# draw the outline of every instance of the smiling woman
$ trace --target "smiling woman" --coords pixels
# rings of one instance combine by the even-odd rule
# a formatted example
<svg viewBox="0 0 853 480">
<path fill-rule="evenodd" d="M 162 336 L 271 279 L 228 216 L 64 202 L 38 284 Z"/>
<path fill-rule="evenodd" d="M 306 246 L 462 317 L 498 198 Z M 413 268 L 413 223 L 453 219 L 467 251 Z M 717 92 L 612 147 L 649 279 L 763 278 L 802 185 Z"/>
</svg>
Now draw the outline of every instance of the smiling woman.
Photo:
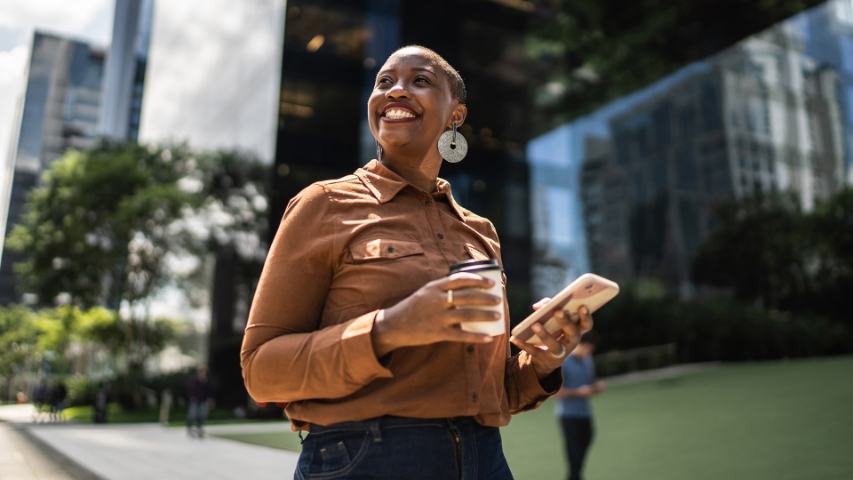
<svg viewBox="0 0 853 480">
<path fill-rule="evenodd" d="M 585 313 L 577 325 L 557 312 L 555 320 L 562 328 L 558 335 L 542 334 L 544 348 L 516 342 L 522 352 L 511 357 L 508 339 L 508 310 L 503 296 L 488 293 L 497 282 L 471 272 L 448 275 L 451 265 L 465 261 L 501 263 L 500 244 L 492 222 L 461 207 L 454 199 L 449 182 L 437 177 L 443 161 L 438 138 L 454 135 L 467 116 L 465 85 L 459 73 L 434 51 L 415 45 L 396 50 L 380 69 L 367 107 L 369 127 L 378 145 L 378 157 L 346 177 L 314 183 L 290 200 L 269 252 L 252 305 L 240 356 L 247 391 L 259 402 L 283 402 L 295 429 L 307 432 L 295 478 L 513 478 L 503 455 L 498 428 L 507 424 L 512 414 L 537 407 L 561 386 L 560 364 L 593 320 Z M 493 337 L 470 328 L 476 322 L 495 322 L 503 318 L 504 330 Z"/>
</svg>

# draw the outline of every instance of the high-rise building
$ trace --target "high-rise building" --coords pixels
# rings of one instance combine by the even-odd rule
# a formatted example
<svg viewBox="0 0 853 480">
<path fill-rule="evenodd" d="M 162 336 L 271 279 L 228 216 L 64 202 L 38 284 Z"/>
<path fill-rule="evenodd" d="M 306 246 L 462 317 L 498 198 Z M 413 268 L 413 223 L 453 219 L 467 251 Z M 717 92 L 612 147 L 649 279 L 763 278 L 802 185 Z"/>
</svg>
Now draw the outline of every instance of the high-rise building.
<svg viewBox="0 0 853 480">
<path fill-rule="evenodd" d="M 92 145 L 97 135 L 98 120 L 104 52 L 93 48 L 86 43 L 36 31 L 33 37 L 23 106 L 18 135 L 12 139 L 17 142 L 9 159 L 12 163 L 11 192 L 2 196 L 9 201 L 0 206 L 0 212 L 7 214 L 2 230 L 5 239 L 21 215 L 28 192 L 36 185 L 42 172 L 69 148 L 86 148 Z M 20 301 L 12 266 L 20 256 L 4 247 L 0 261 L 0 305 Z"/>
<path fill-rule="evenodd" d="M 99 127 L 101 135 L 118 140 L 134 140 L 138 137 L 143 90 L 151 32 L 154 0 L 116 0 L 111 42 L 104 69 L 103 92 Z"/>
<path fill-rule="evenodd" d="M 83 149 L 91 147 L 101 135 L 120 140 L 135 140 L 139 127 L 139 118 L 151 17 L 151 0 L 118 0 L 116 7 L 113 47 L 107 52 L 84 42 L 37 31 L 33 36 L 25 91 L 18 124 L 18 131 L 14 132 L 12 151 L 8 158 L 7 172 L 11 172 L 8 184 L 0 187 L 0 231 L 6 239 L 22 213 L 28 192 L 36 185 L 41 174 L 70 148 Z M 6 248 L 4 242 L 0 241 L 0 305 L 19 302 L 23 299 L 16 287 L 13 265 L 20 256 Z"/>
</svg>

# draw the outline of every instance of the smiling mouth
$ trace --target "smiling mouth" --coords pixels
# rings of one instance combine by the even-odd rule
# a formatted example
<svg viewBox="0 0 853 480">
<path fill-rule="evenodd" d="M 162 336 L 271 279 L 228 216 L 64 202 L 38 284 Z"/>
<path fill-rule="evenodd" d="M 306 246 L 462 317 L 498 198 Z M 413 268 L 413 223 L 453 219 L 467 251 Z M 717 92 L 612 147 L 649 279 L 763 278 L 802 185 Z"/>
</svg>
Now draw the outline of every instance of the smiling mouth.
<svg viewBox="0 0 853 480">
<path fill-rule="evenodd" d="M 416 118 L 417 116 L 415 113 L 407 109 L 401 108 L 391 107 L 382 112 L 380 117 L 387 120 L 408 120 Z"/>
</svg>

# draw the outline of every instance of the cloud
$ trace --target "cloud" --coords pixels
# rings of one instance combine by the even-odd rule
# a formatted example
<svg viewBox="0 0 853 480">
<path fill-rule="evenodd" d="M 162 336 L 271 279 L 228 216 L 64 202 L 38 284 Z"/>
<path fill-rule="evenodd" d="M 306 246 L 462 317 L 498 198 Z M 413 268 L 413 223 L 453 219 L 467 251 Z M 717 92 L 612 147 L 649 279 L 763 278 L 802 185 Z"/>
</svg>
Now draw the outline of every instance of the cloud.
<svg viewBox="0 0 853 480">
<path fill-rule="evenodd" d="M 82 39 L 105 46 L 109 40 L 112 18 L 113 0 L 30 0 L 26 1 L 14 0 L 0 0 L 0 196 L 4 195 L 3 186 L 6 182 L 8 156 L 10 152 L 17 104 L 25 86 L 24 72 L 33 29 L 38 29 Z M 1 209 L 6 200 L 2 199 L 0 203 Z"/>
<path fill-rule="evenodd" d="M 27 1 L 13 0 L 0 0 L 0 28 L 16 30 L 27 29 L 34 27 L 68 35 L 84 37 L 88 40 L 104 44 L 108 43 L 110 33 L 113 0 L 31 0 Z"/>
<path fill-rule="evenodd" d="M 149 62 L 146 79 L 140 138 L 144 141 L 187 141 L 196 148 L 240 148 L 253 152 L 265 161 L 272 161 L 276 129 L 283 19 L 283 0 L 246 0 L 239 2 L 224 0 L 209 0 L 204 2 L 157 2 Z"/>
</svg>

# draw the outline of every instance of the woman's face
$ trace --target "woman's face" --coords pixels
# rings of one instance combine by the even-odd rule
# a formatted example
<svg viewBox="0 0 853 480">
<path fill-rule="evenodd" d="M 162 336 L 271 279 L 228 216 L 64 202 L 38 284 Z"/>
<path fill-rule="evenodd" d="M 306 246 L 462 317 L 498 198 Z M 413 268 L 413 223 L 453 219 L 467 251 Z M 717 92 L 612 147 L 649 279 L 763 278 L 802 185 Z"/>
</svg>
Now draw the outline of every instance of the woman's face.
<svg viewBox="0 0 853 480">
<path fill-rule="evenodd" d="M 396 53 L 387 60 L 377 75 L 373 91 L 368 102 L 368 120 L 372 134 L 387 152 L 399 147 L 415 152 L 435 147 L 438 137 L 455 120 L 459 126 L 464 119 L 464 107 L 452 97 L 449 81 L 444 73 L 418 48 L 407 48 Z"/>
</svg>

